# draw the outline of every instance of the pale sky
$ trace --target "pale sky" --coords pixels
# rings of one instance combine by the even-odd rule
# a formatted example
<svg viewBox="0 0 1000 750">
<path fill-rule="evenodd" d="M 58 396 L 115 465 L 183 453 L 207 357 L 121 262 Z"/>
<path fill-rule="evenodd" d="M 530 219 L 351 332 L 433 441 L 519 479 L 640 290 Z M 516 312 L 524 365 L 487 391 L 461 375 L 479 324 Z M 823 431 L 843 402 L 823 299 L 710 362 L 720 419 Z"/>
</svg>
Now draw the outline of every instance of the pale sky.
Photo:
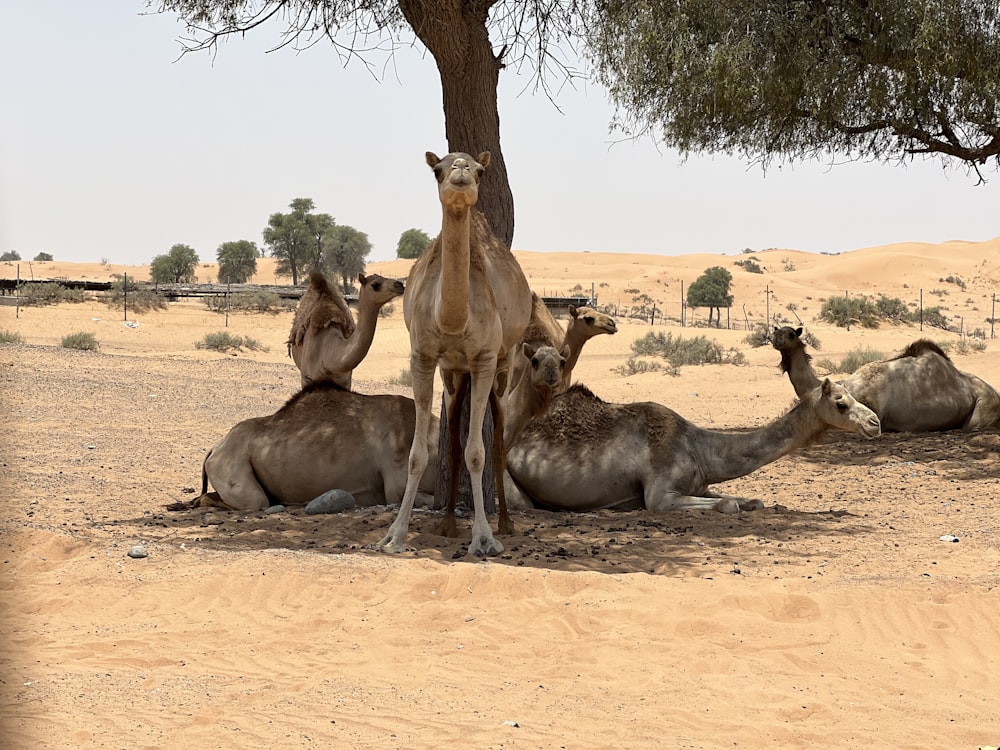
<svg viewBox="0 0 1000 750">
<path fill-rule="evenodd" d="M 374 76 L 357 62 L 345 68 L 327 43 L 301 53 L 287 49 L 264 54 L 276 41 L 280 24 L 222 45 L 214 60 L 206 53 L 177 59 L 184 27 L 171 16 L 145 16 L 143 0 L 0 0 L 0 253 L 14 249 L 27 261 L 42 251 L 67 261 L 145 264 L 177 243 L 192 245 L 203 261 L 212 261 L 221 242 L 246 238 L 259 244 L 270 213 L 285 212 L 294 197 L 312 197 L 318 210 L 367 234 L 374 247 L 369 261 L 392 260 L 400 233 L 414 226 L 434 237 L 440 228 L 440 205 L 424 151 L 447 152 L 439 81 L 433 59 L 416 48 L 397 53 L 394 67 Z M 807 163 L 762 171 L 729 156 L 682 158 L 648 140 L 621 143 L 607 131 L 614 110 L 596 84 L 559 92 L 559 112 L 545 96 L 530 94 L 528 77 L 508 68 L 502 73 L 500 97 L 501 139 L 516 203 L 515 250 L 617 252 L 664 254 L 716 253 L 776 247 L 815 252 L 839 252 L 895 242 L 985 241 L 1000 235 L 1000 174 L 989 172 L 987 186 L 979 186 L 958 164 L 944 171 L 938 160 L 897 165 Z"/>
</svg>

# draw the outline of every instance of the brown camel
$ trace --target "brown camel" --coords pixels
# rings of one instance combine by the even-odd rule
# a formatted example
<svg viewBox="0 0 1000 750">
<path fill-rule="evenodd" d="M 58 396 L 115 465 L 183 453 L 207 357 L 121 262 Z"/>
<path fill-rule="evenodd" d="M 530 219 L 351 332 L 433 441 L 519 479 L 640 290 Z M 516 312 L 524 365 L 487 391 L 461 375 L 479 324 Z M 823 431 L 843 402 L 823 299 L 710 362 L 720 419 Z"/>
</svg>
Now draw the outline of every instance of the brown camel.
<svg viewBox="0 0 1000 750">
<path fill-rule="evenodd" d="M 507 395 L 504 436 L 503 441 L 505 450 L 509 451 L 526 425 L 532 420 L 544 414 L 547 410 L 562 381 L 562 375 L 568 359 L 569 350 L 567 346 L 560 352 L 550 346 L 536 346 L 522 341 L 520 357 L 524 358 L 528 365 L 523 371 L 517 383 L 513 384 Z"/>
<path fill-rule="evenodd" d="M 761 501 L 710 493 L 707 486 L 750 474 L 756 469 L 816 440 L 828 429 L 848 430 L 871 438 L 880 434 L 879 420 L 872 411 L 855 400 L 844 388 L 826 380 L 782 417 L 762 428 L 745 432 L 729 432 L 699 428 L 662 404 L 648 402 L 617 405 L 604 402 L 579 383 L 555 398 L 547 415 L 529 424 L 509 453 L 506 480 L 512 504 L 562 511 L 586 511 L 607 508 L 627 509 L 644 508 L 654 512 L 687 508 L 711 508 L 726 513 L 763 508 Z"/>
<path fill-rule="evenodd" d="M 174 504 L 171 509 L 218 506 L 234 510 L 262 510 L 272 504 L 303 505 L 332 488 L 349 491 L 360 506 L 400 503 L 408 479 L 407 458 L 415 425 L 415 411 L 412 399 L 391 395 L 364 395 L 347 390 L 330 381 L 314 383 L 294 396 L 276 414 L 240 421 L 205 457 L 202 475 L 202 496 L 189 503 Z M 432 456 L 417 488 L 432 495 L 437 479 L 436 440 L 428 447 Z M 425 429 L 437 431 L 438 419 L 432 415 Z M 216 492 L 208 492 L 209 481 Z"/>
<path fill-rule="evenodd" d="M 310 276 L 310 285 L 297 307 L 288 341 L 288 351 L 301 373 L 302 387 L 314 381 L 330 380 L 347 389 L 351 387 L 353 369 L 364 359 L 370 348 L 381 308 L 388 302 L 404 293 L 404 283 L 375 274 L 367 276 L 359 274 L 358 322 L 356 326 L 347 304 L 339 290 L 319 271 L 313 271 Z"/>
<path fill-rule="evenodd" d="M 926 338 L 911 343 L 901 354 L 893 358 L 864 365 L 848 377 L 839 381 L 854 397 L 876 412 L 885 432 L 919 432 L 957 429 L 978 430 L 1000 427 L 1000 394 L 980 377 L 959 371 L 941 348 Z M 802 330 L 785 326 L 773 330 L 772 344 L 781 354 L 780 367 L 788 376 L 798 396 L 819 382 L 801 338 Z"/>
<path fill-rule="evenodd" d="M 456 393 L 465 379 L 469 377 L 470 419 L 465 455 L 473 495 L 474 517 L 469 552 L 479 556 L 500 554 L 504 546 L 494 538 L 485 510 L 482 482 L 485 458 L 482 427 L 488 404 L 494 412 L 494 464 L 503 464 L 504 400 L 495 396 L 504 393 L 511 352 L 522 337 L 531 313 L 531 294 L 523 272 L 512 253 L 493 235 L 484 216 L 475 208 L 480 180 L 490 161 L 490 152 L 481 152 L 476 159 L 466 153 L 451 153 L 442 158 L 428 151 L 425 159 L 436 176 L 442 209 L 441 234 L 412 266 L 404 299 L 404 319 L 410 335 L 411 353 L 410 367 L 417 423 L 410 455 L 408 484 L 397 517 L 376 548 L 392 552 L 404 551 L 415 492 L 428 460 L 428 428 L 435 371 L 439 366 L 445 387 L 445 407 L 451 441 L 449 464 L 455 477 L 460 410 Z M 502 491 L 498 502 L 501 533 L 511 528 Z M 451 493 L 444 526 L 447 532 L 453 524 L 455 493 Z M 502 483 L 502 470 L 496 480 Z"/>
<path fill-rule="evenodd" d="M 618 331 L 615 318 L 588 307 L 579 307 L 569 306 L 570 319 L 564 332 L 546 305 L 536 293 L 532 292 L 532 314 L 523 338 L 523 342 L 537 346 L 549 346 L 561 351 L 568 348 L 561 382 L 555 392 L 561 393 L 568 389 L 571 383 L 572 372 L 586 342 L 592 337 L 603 334 L 614 334 Z M 515 358 L 511 376 L 511 387 L 519 381 L 526 364 L 523 357 L 519 356 Z"/>
</svg>

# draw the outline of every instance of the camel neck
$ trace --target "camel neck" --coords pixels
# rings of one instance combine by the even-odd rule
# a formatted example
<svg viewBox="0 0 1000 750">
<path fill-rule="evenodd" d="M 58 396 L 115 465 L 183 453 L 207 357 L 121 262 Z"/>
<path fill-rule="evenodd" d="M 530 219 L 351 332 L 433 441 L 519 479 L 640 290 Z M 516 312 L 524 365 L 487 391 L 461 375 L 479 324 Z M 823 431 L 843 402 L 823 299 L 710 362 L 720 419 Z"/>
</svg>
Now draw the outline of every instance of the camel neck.
<svg viewBox="0 0 1000 750">
<path fill-rule="evenodd" d="M 380 306 L 374 304 L 370 301 L 359 299 L 359 306 L 357 324 L 353 333 L 348 339 L 342 355 L 342 361 L 339 367 L 339 371 L 352 370 L 363 360 L 369 350 L 374 337 Z"/>
<path fill-rule="evenodd" d="M 439 313 L 439 326 L 444 334 L 457 334 L 464 331 L 468 318 L 469 309 L 470 275 L 470 210 L 454 211 L 445 208 L 443 212 L 443 221 L 440 235 L 441 251 L 441 295 Z"/>
<path fill-rule="evenodd" d="M 702 464 L 706 484 L 712 484 L 744 476 L 796 449 L 814 442 L 826 429 L 808 405 L 801 402 L 786 414 L 765 427 L 747 432 L 728 432 L 695 428 L 699 433 L 695 438 L 701 446 Z"/>
<path fill-rule="evenodd" d="M 781 370 L 786 372 L 797 396 L 801 399 L 807 393 L 821 384 L 810 363 L 810 357 L 806 353 L 804 348 L 800 347 L 792 351 L 781 350 Z"/>
</svg>

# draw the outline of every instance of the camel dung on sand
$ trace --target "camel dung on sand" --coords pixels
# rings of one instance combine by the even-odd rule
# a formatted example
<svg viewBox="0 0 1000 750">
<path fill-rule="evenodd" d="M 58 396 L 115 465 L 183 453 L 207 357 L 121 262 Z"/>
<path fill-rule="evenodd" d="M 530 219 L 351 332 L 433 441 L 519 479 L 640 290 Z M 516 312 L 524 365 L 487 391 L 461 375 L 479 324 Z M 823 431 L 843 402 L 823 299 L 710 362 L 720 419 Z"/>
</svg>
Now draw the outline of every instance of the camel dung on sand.
<svg viewBox="0 0 1000 750">
<path fill-rule="evenodd" d="M 274 414 L 240 421 L 205 457 L 202 474 L 202 495 L 193 501 L 169 506 L 172 510 L 216 506 L 241 511 L 266 509 L 271 504 L 304 505 L 330 489 L 342 489 L 352 494 L 360 507 L 401 502 L 408 475 L 407 459 L 415 425 L 415 411 L 412 399 L 393 395 L 365 395 L 346 390 L 331 381 L 315 383 L 296 394 Z M 430 461 L 417 487 L 422 493 L 432 493 L 437 480 L 437 461 Z M 432 416 L 426 428 L 436 430 L 439 422 Z M 436 456 L 436 442 L 428 448 Z M 209 482 L 216 491 L 208 492 Z"/>
<path fill-rule="evenodd" d="M 345 388 L 351 388 L 353 371 L 367 355 L 373 340 L 380 310 L 388 302 L 404 293 L 403 282 L 374 274 L 367 276 L 359 273 L 358 320 L 356 327 L 350 310 L 340 290 L 318 270 L 310 273 L 310 285 L 297 306 L 288 341 L 288 352 L 300 371 L 303 388 L 313 381 L 331 380 Z"/>
<path fill-rule="evenodd" d="M 945 352 L 935 343 L 925 338 L 910 343 L 897 357 L 866 364 L 846 378 L 839 381 L 855 398 L 873 410 L 879 417 L 885 432 L 921 432 L 957 429 L 978 430 L 1000 427 L 1000 394 L 981 378 L 958 370 Z M 780 369 L 787 374 L 798 396 L 819 383 L 802 338 L 802 328 L 774 327 L 771 345 L 781 353 Z"/>
<path fill-rule="evenodd" d="M 441 234 L 412 266 L 404 299 L 404 319 L 410 335 L 411 352 L 410 367 L 416 411 L 416 427 L 409 460 L 409 477 L 400 510 L 385 536 L 374 547 L 387 552 L 404 552 L 416 488 L 428 460 L 428 429 L 435 372 L 439 367 L 445 388 L 445 410 L 449 431 L 448 461 L 450 470 L 449 499 L 441 532 L 455 535 L 454 505 L 457 494 L 457 455 L 461 454 L 459 430 L 462 393 L 469 389 L 470 416 L 465 461 L 470 476 L 474 513 L 469 553 L 479 556 L 498 555 L 504 547 L 493 535 L 485 510 L 482 482 L 486 452 L 481 432 L 487 407 L 494 413 L 493 463 L 498 481 L 499 532 L 508 533 L 511 527 L 502 486 L 503 466 L 504 394 L 513 347 L 520 342 L 531 315 L 531 293 L 522 270 L 510 250 L 494 236 L 484 216 L 475 207 L 480 181 L 491 160 L 489 151 L 475 157 L 463 152 L 450 153 L 441 158 L 429 151 L 424 155 L 436 178 L 442 210 Z"/>
<path fill-rule="evenodd" d="M 587 511 L 606 508 L 628 509 L 643 508 L 656 512 L 678 509 L 711 508 L 726 513 L 763 508 L 760 500 L 720 495 L 708 490 L 709 485 L 744 476 L 792 451 L 817 441 L 830 428 L 857 433 L 869 438 L 881 434 L 878 417 L 840 386 L 825 380 L 784 415 L 763 428 L 738 433 L 700 428 L 667 407 L 654 402 L 612 404 L 604 402 L 579 383 L 554 399 L 547 415 L 530 423 L 509 453 L 505 481 L 512 506 L 535 507 L 560 511 Z"/>
</svg>

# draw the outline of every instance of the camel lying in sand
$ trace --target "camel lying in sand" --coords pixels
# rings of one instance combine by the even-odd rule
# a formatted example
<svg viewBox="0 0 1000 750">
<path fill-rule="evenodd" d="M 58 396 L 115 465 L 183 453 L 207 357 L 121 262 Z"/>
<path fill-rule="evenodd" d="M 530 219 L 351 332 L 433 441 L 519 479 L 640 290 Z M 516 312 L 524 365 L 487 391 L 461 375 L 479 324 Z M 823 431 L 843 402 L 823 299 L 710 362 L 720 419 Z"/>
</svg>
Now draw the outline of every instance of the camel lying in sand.
<svg viewBox="0 0 1000 750">
<path fill-rule="evenodd" d="M 201 496 L 190 503 L 177 503 L 171 509 L 218 506 L 234 510 L 262 510 L 272 504 L 304 505 L 330 489 L 341 489 L 351 493 L 360 506 L 400 503 L 406 486 L 408 457 L 415 425 L 414 401 L 403 396 L 358 394 L 328 381 L 316 383 L 299 392 L 273 415 L 245 420 L 239 423 L 207 454 L 203 464 Z M 437 461 L 430 460 L 419 484 L 419 491 L 432 495 L 437 481 Z M 437 436 L 438 420 L 431 414 L 429 428 Z M 432 439 L 427 446 L 436 460 L 437 443 Z M 209 482 L 216 492 L 207 492 Z"/>
<path fill-rule="evenodd" d="M 874 410 L 879 417 L 885 432 L 919 432 L 957 429 L 978 430 L 1000 427 L 1000 394 L 981 378 L 958 370 L 945 352 L 929 340 L 921 339 L 912 343 L 900 354 L 894 358 L 864 365 L 847 378 L 839 381 L 855 398 Z M 788 376 L 798 396 L 819 383 L 801 338 L 802 328 L 774 327 L 771 345 L 781 353 L 780 367 Z"/>
<path fill-rule="evenodd" d="M 367 276 L 359 274 L 358 320 L 356 326 L 348 305 L 339 290 L 320 271 L 313 271 L 310 276 L 310 285 L 297 307 L 288 341 L 288 352 L 300 371 L 303 388 L 313 381 L 332 380 L 346 389 L 351 387 L 353 369 L 357 367 L 367 354 L 373 341 L 380 310 L 388 302 L 404 293 L 404 283 L 375 274 Z"/>
<path fill-rule="evenodd" d="M 643 507 L 654 512 L 686 508 L 710 508 L 727 513 L 761 508 L 761 501 L 710 493 L 709 485 L 744 476 L 794 450 L 817 441 L 829 428 L 849 431 L 871 438 L 881 434 L 878 417 L 841 387 L 826 380 L 787 413 L 764 428 L 743 432 L 728 432 L 699 428 L 662 404 L 653 403 L 607 404 L 579 383 L 554 399 L 547 415 L 529 424 L 509 453 L 505 480 L 510 507 L 535 507 L 563 511 L 587 511 L 605 508 L 632 509 Z"/>
</svg>

